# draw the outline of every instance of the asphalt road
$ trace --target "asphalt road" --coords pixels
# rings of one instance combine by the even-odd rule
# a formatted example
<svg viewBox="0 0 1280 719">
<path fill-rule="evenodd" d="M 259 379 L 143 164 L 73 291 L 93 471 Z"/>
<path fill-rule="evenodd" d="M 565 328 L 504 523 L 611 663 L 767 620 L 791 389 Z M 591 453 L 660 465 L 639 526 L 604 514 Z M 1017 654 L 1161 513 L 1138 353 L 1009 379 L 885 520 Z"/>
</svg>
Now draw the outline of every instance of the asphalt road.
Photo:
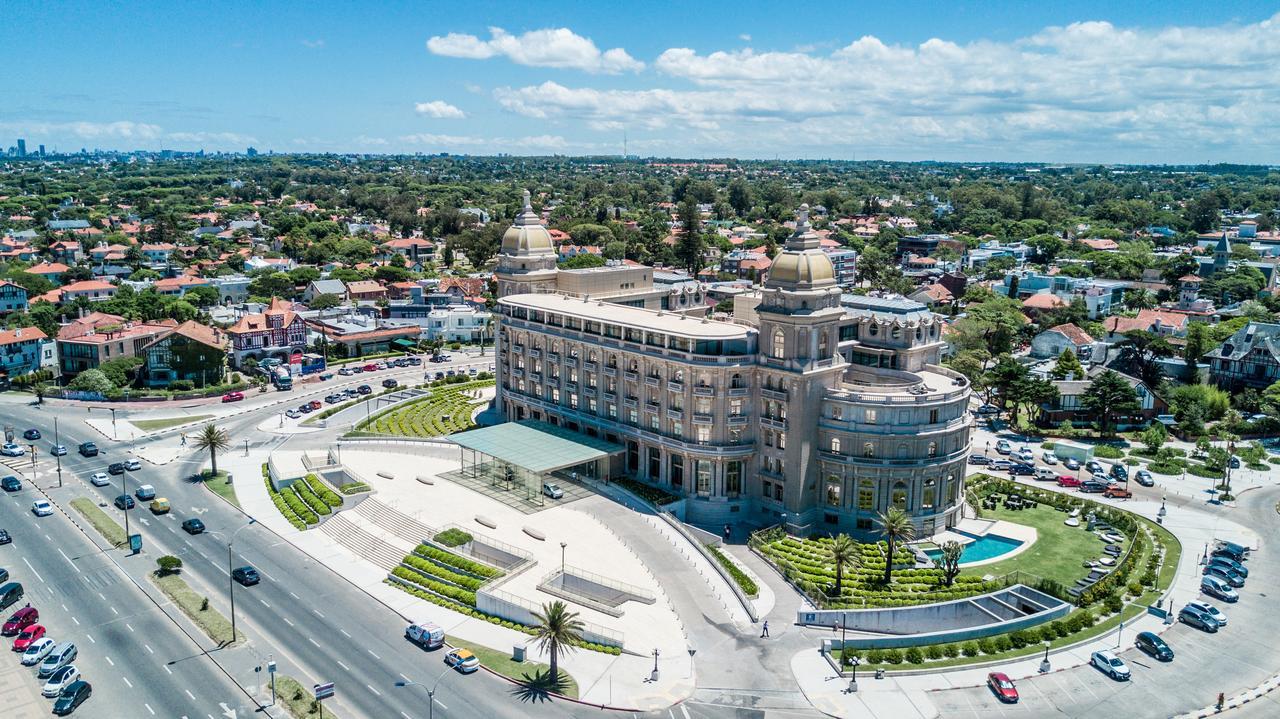
<svg viewBox="0 0 1280 719">
<path fill-rule="evenodd" d="M 212 662 L 189 637 L 120 568 L 113 559 L 72 523 L 64 512 L 75 512 L 64 503 L 74 490 L 65 491 L 55 498 L 60 510 L 48 517 L 36 517 L 29 509 L 40 492 L 29 486 L 0 498 L 0 526 L 12 533 L 14 543 L 0 547 L 0 562 L 26 590 L 25 600 L 39 610 L 49 638 L 76 643 L 79 653 L 74 663 L 95 691 L 76 715 L 92 716 L 181 717 L 249 716 L 256 707 Z M 43 681 L 36 678 L 35 668 L 20 667 L 18 653 L 6 653 L 0 663 L 17 667 L 25 679 L 6 700 L 4 717 L 47 716 L 52 701 L 38 697 Z M 22 684 L 40 703 L 23 703 Z M 149 594 L 163 600 L 163 595 L 153 589 Z"/>
</svg>

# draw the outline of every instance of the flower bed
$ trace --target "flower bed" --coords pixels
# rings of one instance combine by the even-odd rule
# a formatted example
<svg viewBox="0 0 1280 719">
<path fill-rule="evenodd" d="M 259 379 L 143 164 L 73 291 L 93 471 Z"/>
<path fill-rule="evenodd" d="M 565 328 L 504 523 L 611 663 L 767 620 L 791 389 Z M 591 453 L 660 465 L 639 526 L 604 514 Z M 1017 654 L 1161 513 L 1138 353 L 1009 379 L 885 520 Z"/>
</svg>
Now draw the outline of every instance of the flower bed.
<svg viewBox="0 0 1280 719">
<path fill-rule="evenodd" d="M 262 466 L 263 479 L 266 489 L 273 503 L 281 514 L 291 525 L 300 530 L 306 530 L 309 524 L 314 524 L 318 522 L 318 517 L 301 503 L 293 493 L 280 493 L 274 488 L 269 475 L 268 466 L 265 462 Z"/>
<path fill-rule="evenodd" d="M 329 515 L 332 511 L 329 505 L 322 500 L 310 490 L 305 481 L 295 481 L 289 489 L 316 514 L 322 516 Z"/>
</svg>

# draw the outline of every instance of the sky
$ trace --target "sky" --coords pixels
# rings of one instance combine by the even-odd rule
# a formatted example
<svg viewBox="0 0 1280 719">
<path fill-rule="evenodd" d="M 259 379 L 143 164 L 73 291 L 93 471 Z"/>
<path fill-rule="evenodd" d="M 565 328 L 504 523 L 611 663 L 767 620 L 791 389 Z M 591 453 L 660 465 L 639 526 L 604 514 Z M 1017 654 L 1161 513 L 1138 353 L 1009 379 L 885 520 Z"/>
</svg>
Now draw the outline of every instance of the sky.
<svg viewBox="0 0 1280 719">
<path fill-rule="evenodd" d="M 24 137 L 28 148 L 103 149 L 310 152 L 618 155 L 624 151 L 645 157 L 1152 163 L 1280 163 L 1280 6 L 1276 2 L 1199 0 L 1010 2 L 822 1 L 803 3 L 707 0 L 692 2 L 383 1 L 157 2 L 10 0 L 0 14 L 0 149 Z"/>
</svg>

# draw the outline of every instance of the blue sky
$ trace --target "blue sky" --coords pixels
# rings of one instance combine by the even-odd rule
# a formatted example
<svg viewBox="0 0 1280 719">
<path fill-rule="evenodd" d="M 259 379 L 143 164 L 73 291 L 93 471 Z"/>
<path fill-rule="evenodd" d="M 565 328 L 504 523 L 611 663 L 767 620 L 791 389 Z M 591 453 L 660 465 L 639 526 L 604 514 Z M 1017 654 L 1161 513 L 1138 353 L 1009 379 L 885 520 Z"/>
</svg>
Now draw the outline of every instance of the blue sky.
<svg viewBox="0 0 1280 719">
<path fill-rule="evenodd" d="M 618 154 L 625 134 L 632 154 L 693 157 L 1014 160 L 1058 162 L 1280 162 L 1280 15 L 1274 2 L 835 2 L 797 3 L 740 2 L 622 3 L 586 2 L 325 2 L 215 3 L 17 2 L 7 3 L 0 32 L 7 77 L 0 112 L 0 147 L 24 136 L 29 147 L 242 150 L 247 146 L 280 151 Z"/>
</svg>

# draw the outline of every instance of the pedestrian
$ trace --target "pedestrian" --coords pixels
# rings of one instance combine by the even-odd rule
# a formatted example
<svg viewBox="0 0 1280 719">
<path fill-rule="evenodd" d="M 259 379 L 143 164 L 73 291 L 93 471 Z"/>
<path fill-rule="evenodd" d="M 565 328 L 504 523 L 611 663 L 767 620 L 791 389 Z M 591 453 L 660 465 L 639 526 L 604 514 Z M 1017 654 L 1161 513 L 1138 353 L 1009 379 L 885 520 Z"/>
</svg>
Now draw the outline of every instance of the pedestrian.
<svg viewBox="0 0 1280 719">
<path fill-rule="evenodd" d="M 762 631 L 761 638 L 766 638 L 770 637 L 769 630 L 768 620 L 764 620 L 762 627 Z"/>
<path fill-rule="evenodd" d="M 185 433 L 181 435 L 181 446 L 184 447 L 187 445 L 187 438 L 185 434 Z"/>
<path fill-rule="evenodd" d="M 731 534 L 731 528 L 729 524 L 726 524 L 723 531 L 724 535 L 724 541 L 727 542 L 730 540 Z"/>
<path fill-rule="evenodd" d="M 1223 709 L 1225 701 L 1224 693 L 1220 692 L 1218 695 L 1216 705 L 1216 709 L 1220 711 Z"/>
</svg>

